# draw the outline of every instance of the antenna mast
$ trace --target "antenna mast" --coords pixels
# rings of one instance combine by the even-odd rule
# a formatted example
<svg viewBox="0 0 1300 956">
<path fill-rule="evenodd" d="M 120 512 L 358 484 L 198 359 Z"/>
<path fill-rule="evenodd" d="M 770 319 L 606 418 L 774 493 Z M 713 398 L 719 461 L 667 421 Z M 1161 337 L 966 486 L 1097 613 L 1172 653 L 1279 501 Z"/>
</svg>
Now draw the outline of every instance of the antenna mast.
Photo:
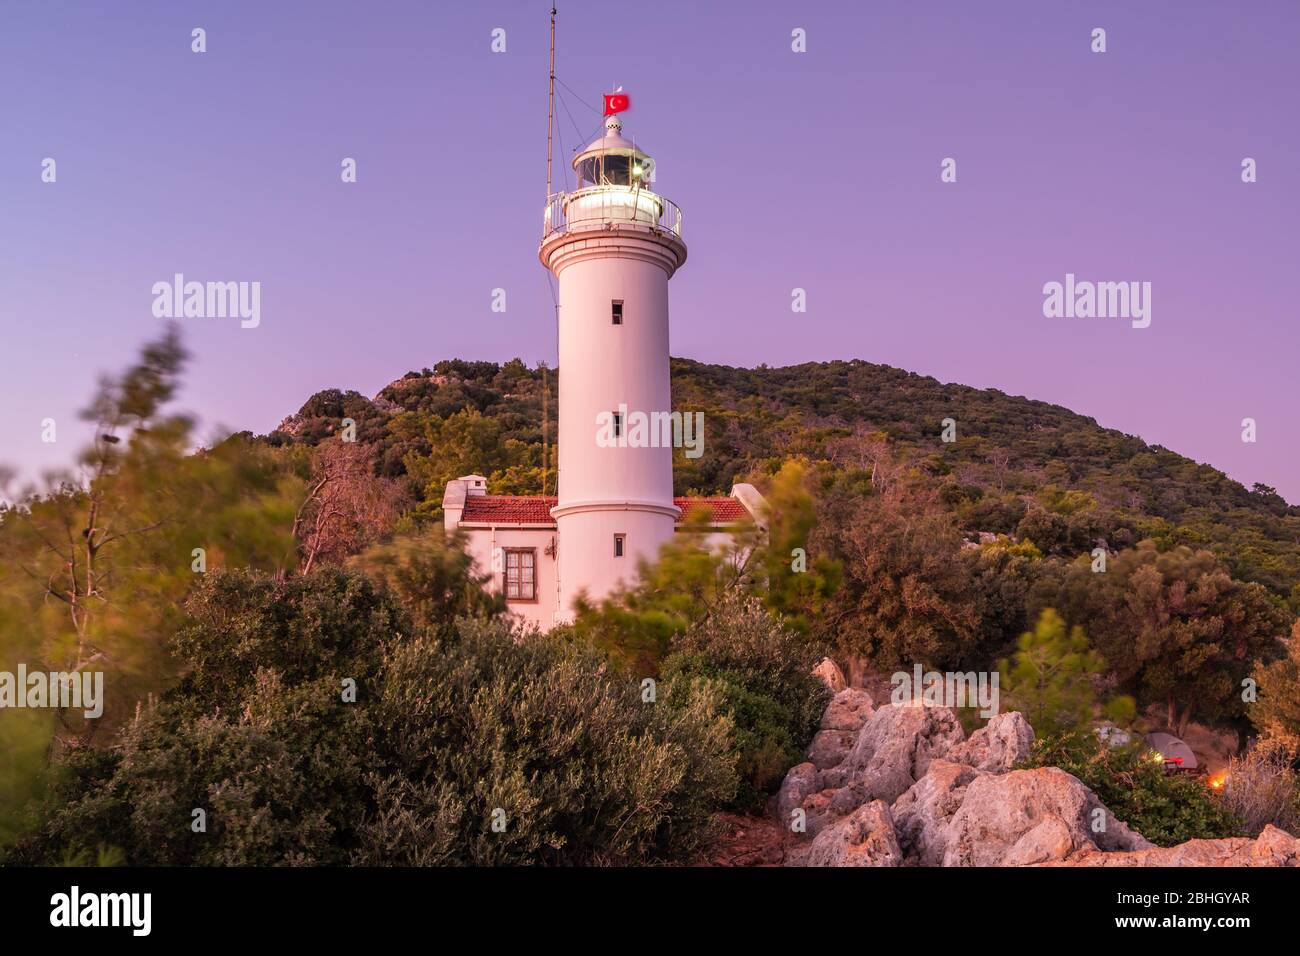
<svg viewBox="0 0 1300 956">
<path fill-rule="evenodd" d="M 548 145 L 547 168 L 547 192 L 546 199 L 549 207 L 552 191 L 553 121 L 555 66 L 556 7 L 553 2 L 550 14 L 550 40 L 548 98 Z M 549 382 L 547 365 L 540 362 L 543 381 L 542 429 L 543 447 L 542 482 L 542 495 L 547 495 L 550 459 L 548 435 Z M 558 325 L 558 304 L 556 310 L 556 319 Z"/>
<path fill-rule="evenodd" d="M 547 202 L 550 202 L 552 190 L 552 157 L 553 153 L 552 140 L 554 123 L 553 118 L 555 71 L 555 56 L 556 8 L 553 3 L 550 13 L 550 47 L 548 93 L 548 145 L 547 168 Z"/>
</svg>

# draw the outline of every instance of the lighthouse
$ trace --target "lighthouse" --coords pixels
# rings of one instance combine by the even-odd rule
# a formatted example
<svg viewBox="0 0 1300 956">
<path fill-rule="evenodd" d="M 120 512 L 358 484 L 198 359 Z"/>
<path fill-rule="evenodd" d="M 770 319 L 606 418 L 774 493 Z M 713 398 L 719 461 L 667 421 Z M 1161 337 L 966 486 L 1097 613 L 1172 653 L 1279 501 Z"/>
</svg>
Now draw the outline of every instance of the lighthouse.
<svg viewBox="0 0 1300 956">
<path fill-rule="evenodd" d="M 671 411 L 668 283 L 687 258 L 679 208 L 652 188 L 653 159 L 623 135 L 622 120 L 616 114 L 606 117 L 603 134 L 573 158 L 576 190 L 549 199 L 538 257 L 558 280 L 559 400 L 557 502 L 551 512 L 557 524 L 559 616 L 566 616 L 580 591 L 597 600 L 634 575 L 640 558 L 651 560 L 671 537 L 682 510 L 674 503 L 671 429 L 660 427 Z M 642 434 L 629 434 L 635 424 Z"/>
<path fill-rule="evenodd" d="M 609 94 L 602 134 L 574 157 L 575 189 L 547 197 L 538 258 L 557 279 L 559 382 L 558 495 L 516 495 L 496 494 L 492 486 L 503 476 L 468 474 L 448 482 L 442 501 L 446 530 L 462 539 L 476 574 L 503 598 L 509 615 L 528 627 L 545 630 L 573 619 L 575 599 L 584 594 L 594 602 L 635 579 L 641 558 L 652 562 L 675 533 L 689 535 L 701 548 L 722 548 L 741 527 L 762 527 L 763 498 L 751 484 L 734 484 L 729 495 L 673 498 L 673 447 L 679 441 L 687 457 L 703 453 L 703 429 L 685 427 L 703 413 L 677 413 L 671 409 L 668 284 L 687 257 L 679 208 L 656 191 L 653 158 L 624 136 L 618 113 L 628 107 L 626 94 Z"/>
</svg>

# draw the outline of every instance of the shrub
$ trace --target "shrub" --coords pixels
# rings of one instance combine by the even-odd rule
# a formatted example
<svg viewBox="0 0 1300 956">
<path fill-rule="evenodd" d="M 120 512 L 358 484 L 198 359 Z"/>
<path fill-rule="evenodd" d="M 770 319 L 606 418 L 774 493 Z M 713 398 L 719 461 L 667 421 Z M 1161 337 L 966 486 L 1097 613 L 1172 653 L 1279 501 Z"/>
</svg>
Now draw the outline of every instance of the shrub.
<svg viewBox="0 0 1300 956">
<path fill-rule="evenodd" d="M 1020 766 L 1029 768 L 1055 766 L 1073 775 L 1091 789 L 1116 817 L 1159 846 L 1170 846 L 1195 838 L 1217 838 L 1241 835 L 1241 823 L 1215 798 L 1202 781 L 1191 777 L 1165 774 L 1163 766 L 1150 760 L 1150 750 L 1140 745 L 1116 748 L 1107 747 L 1088 729 L 1045 735 L 1036 741 L 1030 755 Z"/>
<path fill-rule="evenodd" d="M 1282 746 L 1259 745 L 1242 757 L 1230 760 L 1223 782 L 1221 796 L 1224 806 L 1242 820 L 1247 833 L 1254 835 L 1270 824 L 1295 833 L 1300 831 L 1300 787 L 1288 753 Z"/>
<path fill-rule="evenodd" d="M 595 863 L 681 859 L 690 855 L 707 834 L 711 811 L 735 792 L 734 758 L 728 750 L 729 721 L 718 713 L 716 692 L 708 686 L 666 682 L 654 703 L 641 703 L 636 684 L 613 676 L 600 656 L 582 645 L 534 635 L 525 640 L 503 620 L 469 620 L 417 637 L 395 598 L 356 573 L 327 570 L 286 582 L 228 571 L 206 577 L 187 607 L 190 619 L 177 642 L 190 671 L 179 686 L 130 722 L 109 750 L 80 749 L 65 762 L 40 827 L 13 854 L 17 863 L 59 863 L 117 848 L 131 865 L 251 865 Z M 206 832 L 194 833 L 192 810 L 206 811 Z M 344 678 L 356 680 L 355 703 L 343 698 Z M 505 811 L 503 833 L 491 829 L 497 807 Z"/>
<path fill-rule="evenodd" d="M 473 559 L 465 549 L 466 535 L 462 530 L 449 537 L 440 526 L 428 531 L 397 536 L 389 542 L 373 546 L 348 562 L 348 567 L 362 572 L 395 597 L 418 627 L 436 628 L 450 623 L 458 617 L 492 617 L 505 611 L 505 604 L 502 595 L 486 590 L 491 574 L 476 571 Z"/>
<path fill-rule="evenodd" d="M 733 805 L 742 810 L 760 809 L 767 795 L 777 786 L 786 770 L 799 759 L 816 729 L 829 694 L 811 671 L 819 656 L 799 636 L 776 620 L 757 600 L 736 598 L 723 603 L 707 619 L 700 621 L 676 639 L 661 671 L 668 679 L 710 684 L 722 694 L 723 708 L 735 725 L 732 745 L 737 757 L 741 783 Z"/>
<path fill-rule="evenodd" d="M 708 689 L 670 682 L 652 703 L 642 703 L 636 684 L 614 679 L 595 651 L 538 634 L 520 642 L 506 622 L 466 622 L 455 637 L 394 646 L 385 666 L 386 679 L 375 711 L 374 742 L 382 766 L 369 776 L 377 796 L 377 812 L 366 822 L 358 862 L 423 864 L 620 863 L 684 857 L 706 836 L 711 809 L 734 790 L 733 761 L 727 750 L 728 727 Z M 494 813 L 504 813 L 502 833 L 492 829 Z"/>
</svg>

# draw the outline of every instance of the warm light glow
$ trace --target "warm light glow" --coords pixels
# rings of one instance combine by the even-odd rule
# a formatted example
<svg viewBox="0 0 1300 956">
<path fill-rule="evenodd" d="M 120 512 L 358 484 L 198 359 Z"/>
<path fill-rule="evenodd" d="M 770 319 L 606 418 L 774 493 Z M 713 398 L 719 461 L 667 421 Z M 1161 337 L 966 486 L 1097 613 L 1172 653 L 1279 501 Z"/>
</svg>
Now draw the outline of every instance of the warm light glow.
<svg viewBox="0 0 1300 956">
<path fill-rule="evenodd" d="M 1211 788 L 1217 790 L 1221 789 L 1224 785 L 1226 778 L 1226 774 L 1220 774 L 1211 778 L 1209 782 Z"/>
</svg>

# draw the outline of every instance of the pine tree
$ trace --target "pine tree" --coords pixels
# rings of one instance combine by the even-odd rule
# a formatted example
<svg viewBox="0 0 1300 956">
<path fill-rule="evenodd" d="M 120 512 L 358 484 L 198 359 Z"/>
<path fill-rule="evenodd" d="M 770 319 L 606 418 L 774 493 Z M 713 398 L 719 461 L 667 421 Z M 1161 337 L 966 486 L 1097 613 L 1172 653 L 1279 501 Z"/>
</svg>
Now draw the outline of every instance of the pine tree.
<svg viewBox="0 0 1300 956">
<path fill-rule="evenodd" d="M 1105 669 L 1105 662 L 1090 646 L 1083 629 L 1077 625 L 1067 631 L 1066 623 L 1054 609 L 1043 610 L 1033 631 L 1022 634 L 1012 659 L 999 662 L 1003 689 L 1014 709 L 1021 711 L 1039 735 L 1083 728 L 1091 721 L 1095 702 L 1094 679 Z M 1131 713 L 1131 699 L 1121 698 L 1112 702 L 1108 709 L 1117 717 Z"/>
</svg>

